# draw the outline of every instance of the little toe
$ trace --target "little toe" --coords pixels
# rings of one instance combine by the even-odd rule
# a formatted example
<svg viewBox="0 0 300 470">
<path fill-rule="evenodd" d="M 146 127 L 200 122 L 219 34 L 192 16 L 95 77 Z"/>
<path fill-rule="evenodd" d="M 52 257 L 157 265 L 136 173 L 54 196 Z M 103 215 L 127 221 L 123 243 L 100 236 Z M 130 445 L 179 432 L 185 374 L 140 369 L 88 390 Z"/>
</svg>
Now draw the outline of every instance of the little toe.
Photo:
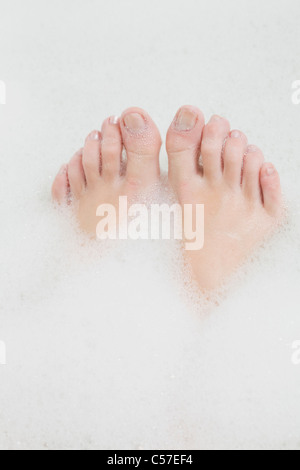
<svg viewBox="0 0 300 470">
<path fill-rule="evenodd" d="M 67 165 L 63 165 L 60 170 L 55 179 L 52 186 L 52 196 L 53 200 L 59 204 L 62 204 L 67 203 L 69 192 L 68 171 L 68 167 Z"/>
<path fill-rule="evenodd" d="M 269 163 L 265 163 L 262 167 L 260 173 L 260 179 L 263 197 L 264 206 L 267 212 L 273 217 L 280 217 L 282 213 L 282 194 L 279 174 L 273 164 Z"/>
</svg>

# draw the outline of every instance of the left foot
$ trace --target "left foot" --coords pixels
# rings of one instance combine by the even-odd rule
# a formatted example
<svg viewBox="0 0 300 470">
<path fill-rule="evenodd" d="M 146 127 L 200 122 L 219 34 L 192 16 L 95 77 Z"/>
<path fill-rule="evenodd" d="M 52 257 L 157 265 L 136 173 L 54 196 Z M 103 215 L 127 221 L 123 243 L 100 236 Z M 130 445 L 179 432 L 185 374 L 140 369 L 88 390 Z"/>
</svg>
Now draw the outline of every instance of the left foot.
<svg viewBox="0 0 300 470">
<path fill-rule="evenodd" d="M 254 146 L 249 146 L 245 135 L 239 131 L 230 131 L 229 121 L 214 115 L 206 125 L 201 111 L 191 106 L 185 106 L 179 110 L 168 132 L 166 145 L 169 158 L 169 179 L 181 205 L 188 204 L 205 204 L 205 247 L 199 251 L 186 251 L 186 259 L 191 265 L 194 276 L 201 289 L 205 291 L 219 287 L 228 277 L 273 230 L 281 219 L 283 211 L 279 174 L 271 163 L 264 163 L 264 157 L 260 149 Z M 198 163 L 201 154 L 202 166 Z"/>
<path fill-rule="evenodd" d="M 97 209 L 101 204 L 110 204 L 118 211 L 119 197 L 127 195 L 129 202 L 133 201 L 149 190 L 153 185 L 159 181 L 160 175 L 159 156 L 161 145 L 161 139 L 158 129 L 148 114 L 139 108 L 131 108 L 124 112 L 120 119 L 110 118 L 104 121 L 101 132 L 93 131 L 86 139 L 84 148 L 75 154 L 68 165 L 63 165 L 53 184 L 52 191 L 53 200 L 60 204 L 69 202 L 73 204 L 78 222 L 81 229 L 95 237 L 99 219 L 96 215 Z M 127 157 L 126 167 L 122 168 L 122 155 L 123 145 L 126 151 Z"/>
</svg>

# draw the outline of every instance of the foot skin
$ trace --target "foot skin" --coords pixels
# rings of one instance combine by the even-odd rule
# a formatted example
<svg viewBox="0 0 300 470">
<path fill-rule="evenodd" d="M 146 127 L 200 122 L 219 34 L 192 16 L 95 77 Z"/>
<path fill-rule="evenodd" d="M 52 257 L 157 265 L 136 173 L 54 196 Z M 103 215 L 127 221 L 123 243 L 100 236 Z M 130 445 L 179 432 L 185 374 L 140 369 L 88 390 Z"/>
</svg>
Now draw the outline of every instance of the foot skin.
<svg viewBox="0 0 300 470">
<path fill-rule="evenodd" d="M 191 267 L 194 276 L 202 291 L 210 291 L 221 286 L 224 282 L 247 258 L 255 247 L 259 246 L 278 224 L 283 214 L 282 198 L 279 175 L 272 164 L 264 162 L 264 157 L 260 149 L 248 144 L 246 136 L 241 132 L 236 130 L 230 131 L 229 121 L 218 116 L 213 116 L 205 126 L 204 116 L 199 109 L 189 106 L 184 106 L 178 112 L 168 131 L 166 146 L 169 159 L 169 179 L 181 205 L 188 204 L 205 204 L 205 247 L 199 251 L 185 251 L 186 257 Z"/>
<path fill-rule="evenodd" d="M 60 204 L 71 202 L 74 206 L 79 224 L 81 229 L 95 237 L 99 219 L 96 215 L 97 207 L 102 204 L 112 204 L 117 210 L 119 203 L 119 196 L 128 196 L 129 203 L 150 189 L 160 179 L 159 155 L 162 142 L 158 129 L 148 114 L 139 108 L 130 108 L 123 113 L 120 119 L 113 117 L 104 121 L 101 132 L 93 131 L 87 138 L 83 149 L 75 154 L 68 165 L 63 165 L 53 184 L 52 191 L 53 200 Z M 122 162 L 122 152 L 124 146 L 127 156 L 127 163 Z"/>
</svg>

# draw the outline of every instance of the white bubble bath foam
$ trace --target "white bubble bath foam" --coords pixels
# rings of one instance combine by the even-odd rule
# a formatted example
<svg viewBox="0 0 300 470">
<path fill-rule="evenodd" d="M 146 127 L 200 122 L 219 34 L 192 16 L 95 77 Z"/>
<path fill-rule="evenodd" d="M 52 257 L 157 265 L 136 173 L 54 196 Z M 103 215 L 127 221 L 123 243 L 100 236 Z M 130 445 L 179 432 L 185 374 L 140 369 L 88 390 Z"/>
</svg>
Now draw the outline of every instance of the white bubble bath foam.
<svg viewBox="0 0 300 470">
<path fill-rule="evenodd" d="M 292 104 L 292 82 L 300 80 L 299 39 L 300 4 L 297 0 L 205 1 L 119 1 L 73 0 L 55 1 L 19 0 L 0 4 L 0 79 L 6 83 L 6 105 L 0 105 L 0 213 L 1 217 L 0 270 L 0 340 L 6 351 L 5 364 L 0 365 L 0 449 L 300 449 L 300 366 L 292 360 L 294 343 L 300 340 L 299 282 L 300 268 L 300 207 L 299 203 L 300 153 L 300 105 Z M 127 107 L 137 105 L 147 109 L 160 128 L 163 138 L 177 108 L 185 103 L 199 106 L 207 116 L 214 113 L 223 115 L 248 135 L 249 142 L 258 145 L 279 170 L 288 207 L 288 222 L 275 237 L 254 255 L 224 295 L 208 305 L 184 288 L 177 246 L 169 242 L 123 242 L 112 247 L 82 240 L 73 229 L 69 220 L 51 205 L 50 187 L 57 170 L 82 146 L 85 136 L 108 116 L 120 114 Z M 167 171 L 167 154 L 161 150 L 161 167 Z"/>
</svg>

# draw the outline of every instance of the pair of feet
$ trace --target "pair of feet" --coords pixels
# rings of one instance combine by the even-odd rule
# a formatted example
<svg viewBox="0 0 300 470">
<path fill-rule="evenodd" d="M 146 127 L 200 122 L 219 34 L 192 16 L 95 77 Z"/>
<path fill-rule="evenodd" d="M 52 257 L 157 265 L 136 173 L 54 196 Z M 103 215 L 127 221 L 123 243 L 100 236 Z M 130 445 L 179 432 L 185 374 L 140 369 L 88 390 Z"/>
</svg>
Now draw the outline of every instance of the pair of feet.
<svg viewBox="0 0 300 470">
<path fill-rule="evenodd" d="M 193 106 L 183 106 L 177 113 L 167 133 L 166 145 L 169 158 L 169 181 L 180 204 L 205 204 L 205 245 L 201 251 L 186 251 L 186 258 L 190 265 L 195 279 L 202 290 L 211 290 L 220 286 L 228 277 L 274 229 L 282 218 L 282 199 L 279 175 L 272 164 L 264 162 L 264 156 L 260 149 L 248 144 L 246 136 L 242 132 L 235 130 L 231 131 L 229 121 L 219 116 L 213 116 L 207 124 L 201 111 Z M 149 115 L 139 108 L 132 108 L 125 111 L 120 118 L 112 117 L 104 121 L 101 131 L 93 131 L 87 138 L 83 149 L 76 153 L 68 165 L 63 165 L 54 182 L 52 190 L 53 199 L 60 204 L 72 200 L 81 229 L 95 236 L 98 221 L 96 211 L 99 205 L 108 203 L 117 207 L 121 196 L 126 196 L 131 200 L 137 200 L 142 193 L 148 190 L 160 180 L 159 155 L 162 143 L 159 131 Z M 126 165 L 122 160 L 123 147 L 127 155 Z"/>
</svg>

